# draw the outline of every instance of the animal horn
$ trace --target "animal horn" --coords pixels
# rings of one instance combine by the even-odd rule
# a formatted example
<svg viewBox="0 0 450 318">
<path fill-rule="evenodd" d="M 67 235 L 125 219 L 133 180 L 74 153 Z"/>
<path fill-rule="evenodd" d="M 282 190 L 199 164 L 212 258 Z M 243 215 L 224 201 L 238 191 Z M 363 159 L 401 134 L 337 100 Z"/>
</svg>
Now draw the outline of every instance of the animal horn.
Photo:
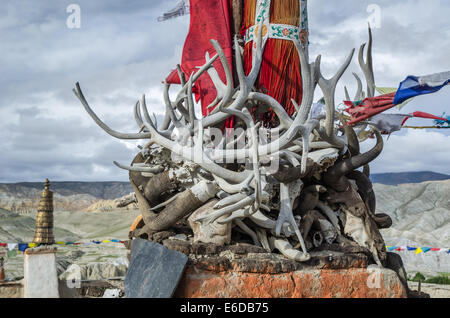
<svg viewBox="0 0 450 318">
<path fill-rule="evenodd" d="M 383 148 L 383 140 L 381 135 L 376 129 L 375 132 L 377 140 L 376 145 L 372 149 L 365 153 L 344 160 L 338 163 L 329 169 L 324 175 L 324 182 L 331 187 L 337 191 L 345 191 L 348 187 L 348 182 L 344 181 L 347 179 L 341 178 L 350 172 L 359 168 L 367 164 L 375 159 L 381 152 Z"/>
</svg>

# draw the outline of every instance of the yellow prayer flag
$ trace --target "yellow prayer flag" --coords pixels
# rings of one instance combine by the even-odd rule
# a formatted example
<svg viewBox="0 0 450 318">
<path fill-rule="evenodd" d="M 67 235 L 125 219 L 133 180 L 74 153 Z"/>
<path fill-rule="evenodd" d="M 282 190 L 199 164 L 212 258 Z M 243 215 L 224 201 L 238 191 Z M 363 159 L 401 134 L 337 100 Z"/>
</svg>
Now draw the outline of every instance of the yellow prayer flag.
<svg viewBox="0 0 450 318">
<path fill-rule="evenodd" d="M 423 252 L 424 251 L 420 248 L 422 247 L 418 247 L 415 252 L 415 254 L 419 254 Z"/>
</svg>

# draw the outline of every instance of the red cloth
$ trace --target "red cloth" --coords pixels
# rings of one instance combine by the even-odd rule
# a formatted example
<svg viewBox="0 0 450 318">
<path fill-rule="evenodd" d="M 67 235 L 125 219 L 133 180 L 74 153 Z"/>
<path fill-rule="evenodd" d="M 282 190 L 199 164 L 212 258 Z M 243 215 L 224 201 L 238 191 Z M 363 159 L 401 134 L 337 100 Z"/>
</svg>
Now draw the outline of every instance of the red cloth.
<svg viewBox="0 0 450 318">
<path fill-rule="evenodd" d="M 7 244 L 5 243 L 0 243 L 0 247 L 7 247 Z"/>
<path fill-rule="evenodd" d="M 348 125 L 352 125 L 357 123 L 391 108 L 397 106 L 393 102 L 396 92 L 393 93 L 381 95 L 376 97 L 372 97 L 364 99 L 358 106 L 354 106 L 353 102 L 349 101 L 344 101 L 344 105 L 350 106 L 345 110 L 354 118 L 348 122 Z"/>
<path fill-rule="evenodd" d="M 415 117 L 417 117 L 431 119 L 447 121 L 447 119 L 445 118 L 439 117 L 428 113 L 417 111 L 412 114 Z"/>
<path fill-rule="evenodd" d="M 207 50 L 212 58 L 216 53 L 210 41 L 212 39 L 217 40 L 223 50 L 231 68 L 233 67 L 232 60 L 232 43 L 230 17 L 231 0 L 190 0 L 190 28 L 184 44 L 181 68 L 188 78 L 197 67 L 205 64 L 205 54 Z M 201 100 L 202 110 L 203 117 L 209 114 L 213 109 L 206 108 L 216 98 L 216 90 L 208 74 L 205 72 L 196 82 L 193 90 L 196 96 L 196 101 Z M 219 58 L 214 62 L 214 66 L 223 82 L 227 79 Z M 181 84 L 176 70 L 175 69 L 166 79 L 167 82 L 173 84 Z"/>
<path fill-rule="evenodd" d="M 302 92 L 301 68 L 299 59 L 294 45 L 291 41 L 269 38 L 265 46 L 260 71 L 256 85 L 260 91 L 271 96 L 279 102 L 290 116 L 295 112 L 294 106 L 290 99 L 293 99 L 299 104 L 301 103 L 303 90 Z M 244 51 L 245 70 L 247 75 L 250 73 L 252 66 L 252 46 L 254 42 L 248 42 Z"/>
</svg>

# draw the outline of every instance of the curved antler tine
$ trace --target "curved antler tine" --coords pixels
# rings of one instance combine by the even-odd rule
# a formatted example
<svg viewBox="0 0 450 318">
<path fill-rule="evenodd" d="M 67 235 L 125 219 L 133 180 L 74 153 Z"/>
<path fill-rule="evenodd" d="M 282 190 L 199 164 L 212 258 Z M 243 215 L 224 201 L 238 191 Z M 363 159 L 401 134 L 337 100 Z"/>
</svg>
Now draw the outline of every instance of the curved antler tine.
<svg viewBox="0 0 450 318">
<path fill-rule="evenodd" d="M 193 98 L 192 93 L 193 95 L 192 91 L 193 81 L 192 83 L 193 78 L 193 74 L 191 74 L 191 76 L 188 82 L 187 99 L 188 103 L 189 125 L 190 128 L 193 132 L 194 127 L 194 123 L 196 119 L 195 116 L 195 111 Z"/>
<path fill-rule="evenodd" d="M 332 84 L 335 86 L 342 76 L 347 69 L 353 57 L 355 51 L 354 47 L 351 52 L 343 64 L 335 75 L 331 80 Z"/>
<path fill-rule="evenodd" d="M 166 111 L 164 117 L 164 118 L 160 128 L 161 130 L 165 130 L 168 129 L 171 123 L 171 119 L 168 113 Z"/>
<path fill-rule="evenodd" d="M 334 134 L 335 107 L 335 94 L 336 86 L 338 81 L 342 76 L 345 71 L 348 67 L 354 55 L 355 49 L 353 49 L 349 55 L 342 66 L 339 69 L 335 75 L 330 79 L 325 79 L 322 74 L 320 66 L 320 58 L 317 69 L 319 77 L 319 85 L 324 95 L 326 107 L 326 117 L 323 137 L 325 137 L 327 141 L 340 147 L 341 148 L 345 146 L 345 142 Z"/>
<path fill-rule="evenodd" d="M 113 161 L 114 165 L 115 165 L 120 168 L 125 170 L 139 172 L 158 173 L 164 171 L 164 167 L 158 165 L 154 167 L 134 166 L 123 165 L 115 161 Z"/>
<path fill-rule="evenodd" d="M 254 59 L 252 59 L 252 68 L 248 76 L 247 77 L 247 86 L 251 89 L 252 89 L 256 81 L 259 74 L 260 68 L 262 63 L 263 49 L 263 38 L 262 34 L 263 30 L 263 26 L 262 19 L 258 25 L 258 32 L 255 41 L 255 46 L 253 49 L 255 50 L 255 54 L 253 55 Z"/>
<path fill-rule="evenodd" d="M 300 107 L 297 102 L 293 99 L 291 99 L 291 101 L 294 107 L 297 112 L 300 110 Z"/>
<path fill-rule="evenodd" d="M 146 103 L 146 98 L 144 93 L 142 96 L 141 108 L 142 107 L 144 115 L 145 120 L 150 124 L 154 126 L 155 128 L 157 127 L 156 123 L 153 122 L 150 117 Z"/>
<path fill-rule="evenodd" d="M 159 127 L 158 126 L 157 118 L 155 113 L 152 113 L 154 121 L 154 122 L 155 127 Z"/>
<path fill-rule="evenodd" d="M 346 100 L 349 101 L 351 100 L 350 97 L 348 90 L 346 86 L 344 86 L 344 91 Z"/>
<path fill-rule="evenodd" d="M 170 84 L 169 84 L 166 82 L 164 82 L 164 98 L 166 106 L 166 111 L 169 115 L 176 128 L 181 128 L 181 126 L 180 122 L 176 116 L 175 111 L 174 113 L 174 108 L 170 100 L 169 96 L 169 92 Z"/>
<path fill-rule="evenodd" d="M 142 129 L 144 125 L 143 124 L 142 115 L 141 117 L 140 108 L 140 103 L 138 100 L 135 104 L 134 109 L 134 116 L 137 124 L 140 129 Z"/>
<path fill-rule="evenodd" d="M 347 122 L 343 114 L 341 113 L 337 113 L 337 115 L 339 119 L 343 126 L 343 128 L 347 137 L 348 144 L 348 148 L 352 157 L 359 154 L 360 152 L 360 147 L 357 135 L 352 127 L 348 126 Z"/>
<path fill-rule="evenodd" d="M 186 84 L 185 74 L 182 70 L 180 64 L 177 64 L 177 69 L 180 80 L 180 82 L 183 88 Z"/>
<path fill-rule="evenodd" d="M 233 92 L 233 78 L 231 69 L 224 52 L 219 44 L 216 40 L 212 40 L 210 41 L 217 53 L 221 61 L 222 66 L 224 70 L 226 78 L 226 89 L 223 96 L 222 103 L 222 104 L 226 104 L 224 106 L 228 103 L 232 96 Z"/>
<path fill-rule="evenodd" d="M 368 30 L 369 34 L 369 39 L 367 49 L 366 61 L 365 62 L 363 56 L 366 43 L 362 44 L 359 51 L 358 60 L 367 82 L 367 97 L 373 97 L 375 94 L 375 84 L 373 68 L 372 47 L 373 42 L 372 33 L 371 29 L 369 24 Z"/>
<path fill-rule="evenodd" d="M 76 85 L 76 89 L 73 89 L 74 94 L 75 94 L 82 104 L 87 112 L 96 123 L 106 132 L 112 136 L 119 139 L 146 139 L 151 137 L 151 133 L 121 133 L 116 131 L 112 129 L 107 125 L 99 119 L 99 118 L 93 111 L 90 107 L 84 96 L 80 87 L 79 83 L 77 81 Z"/>
<path fill-rule="evenodd" d="M 314 95 L 315 88 L 317 84 L 317 60 L 320 65 L 320 56 L 317 58 L 315 63 L 309 64 L 306 52 L 302 46 L 299 41 L 294 41 L 300 60 L 302 81 L 303 93 L 300 109 L 298 115 L 297 113 L 296 122 L 301 124 L 305 123 L 309 115 L 312 106 Z"/>
<path fill-rule="evenodd" d="M 241 53 L 237 51 L 236 52 L 236 65 L 237 73 L 241 90 L 245 87 L 246 82 L 246 78 L 244 66 Z M 234 38 L 235 46 L 238 47 L 239 45 L 237 38 L 237 37 Z"/>
<path fill-rule="evenodd" d="M 355 78 L 357 82 L 357 92 L 356 92 L 354 100 L 359 100 L 363 99 L 362 90 L 362 82 L 360 78 L 356 73 L 352 73 Z"/>
<path fill-rule="evenodd" d="M 219 56 L 216 53 L 216 55 L 207 61 L 204 65 L 200 67 L 198 71 L 194 74 L 193 80 L 194 84 L 202 74 L 209 69 Z M 186 98 L 187 82 L 182 88 L 178 94 L 176 98 L 175 103 L 177 106 L 181 100 L 185 98 Z"/>
</svg>

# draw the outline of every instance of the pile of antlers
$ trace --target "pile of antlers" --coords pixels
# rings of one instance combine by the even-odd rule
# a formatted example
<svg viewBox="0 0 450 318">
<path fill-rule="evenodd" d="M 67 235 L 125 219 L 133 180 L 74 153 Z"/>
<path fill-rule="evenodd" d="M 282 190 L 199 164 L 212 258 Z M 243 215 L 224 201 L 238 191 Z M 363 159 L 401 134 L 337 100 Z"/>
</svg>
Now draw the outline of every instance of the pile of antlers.
<svg viewBox="0 0 450 318">
<path fill-rule="evenodd" d="M 303 262 L 310 259 L 310 250 L 323 244 L 364 247 L 378 264 L 383 264 L 386 258 L 385 245 L 378 229 L 391 226 L 390 216 L 375 213 L 375 198 L 369 178 L 368 164 L 379 155 L 383 147 L 383 139 L 375 128 L 364 125 L 354 128 L 347 125 L 344 116 L 335 110 L 335 91 L 338 82 L 348 67 L 354 54 L 354 48 L 331 80 L 324 78 L 321 71 L 321 55 L 311 64 L 301 44 L 294 41 L 300 59 L 303 94 L 300 106 L 292 100 L 297 111 L 291 117 L 273 97 L 257 91 L 254 87 L 262 61 L 263 45 L 261 30 L 255 41 L 254 56 L 250 73 L 246 75 L 243 67 L 242 49 L 235 37 L 236 69 L 239 85 L 234 88 L 232 71 L 222 50 L 217 41 L 210 40 L 217 54 L 212 58 L 206 53 L 206 63 L 187 79 L 179 66 L 178 70 L 182 88 L 173 102 L 169 97 L 169 84 L 165 83 L 165 117 L 160 125 L 149 114 L 144 95 L 134 108 L 135 119 L 140 129 L 138 133 L 121 133 L 110 128 L 93 112 L 85 98 L 78 83 L 74 92 L 95 122 L 110 135 L 122 139 L 144 139 L 148 141 L 130 166 L 115 164 L 130 171 L 130 181 L 134 189 L 142 215 L 142 222 L 131 236 L 140 237 L 172 228 L 177 222 L 188 217 L 197 241 L 229 244 L 231 227 L 248 235 L 254 243 L 270 251 L 276 249 L 288 258 Z M 192 89 L 195 83 L 207 71 L 217 90 L 217 98 L 208 108 L 216 107 L 208 116 L 197 119 Z M 360 47 L 359 61 L 367 83 L 367 97 L 374 96 L 375 88 L 372 64 L 372 35 L 369 27 L 369 43 L 365 62 L 363 57 L 365 44 Z M 254 106 L 272 109 L 277 118 L 277 127 L 265 128 L 252 117 L 250 110 Z M 312 107 L 316 85 L 322 90 L 326 107 L 326 115 L 312 118 Z M 221 134 L 224 121 L 231 116 L 237 118 L 237 127 L 244 127 L 239 134 Z M 367 128 L 376 135 L 376 146 L 361 155 L 359 144 L 367 135 Z M 213 64 L 219 58 L 225 72 L 226 82 L 222 82 Z M 357 101 L 364 96 L 361 80 L 354 74 L 358 82 Z"/>
</svg>

